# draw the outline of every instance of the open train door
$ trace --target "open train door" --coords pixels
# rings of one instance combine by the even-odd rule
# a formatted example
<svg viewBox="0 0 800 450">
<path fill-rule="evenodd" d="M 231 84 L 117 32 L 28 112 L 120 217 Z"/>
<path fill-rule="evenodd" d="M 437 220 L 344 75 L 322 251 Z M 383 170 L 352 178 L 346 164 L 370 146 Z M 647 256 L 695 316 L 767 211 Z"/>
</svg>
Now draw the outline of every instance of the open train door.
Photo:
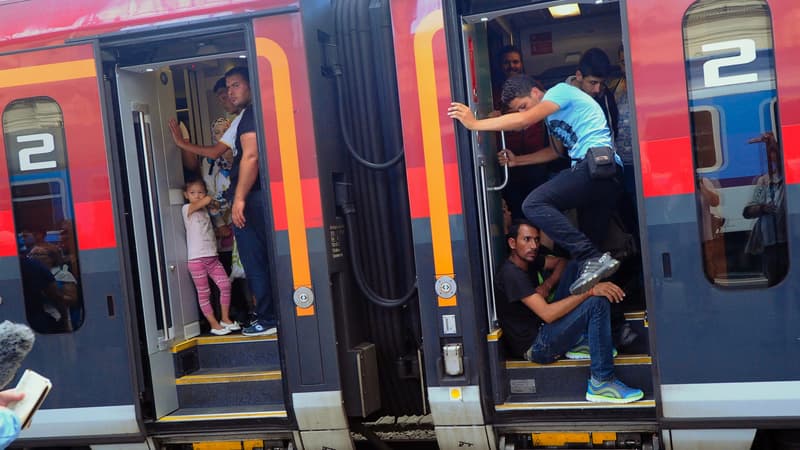
<svg viewBox="0 0 800 450">
<path fill-rule="evenodd" d="M 179 408 L 175 370 L 171 349 L 174 344 L 200 334 L 194 287 L 187 269 L 186 240 L 181 210 L 184 203 L 181 153 L 174 147 L 166 127 L 166 119 L 175 116 L 175 96 L 172 73 L 168 67 L 154 69 L 149 67 L 135 66 L 117 68 L 117 80 L 119 92 L 120 119 L 125 150 L 125 159 L 132 210 L 141 213 L 132 215 L 135 252 L 142 299 L 142 308 L 153 387 L 156 416 L 160 418 Z"/>
<path fill-rule="evenodd" d="M 119 248 L 119 229 L 113 213 L 115 207 L 110 188 L 108 154 L 99 89 L 96 49 L 90 44 L 57 47 L 0 57 L 0 109 L 2 113 L 2 149 L 4 165 L 0 165 L 0 290 L 3 296 L 0 318 L 29 324 L 37 332 L 35 346 L 22 365 L 50 377 L 54 387 L 29 429 L 23 432 L 20 439 L 92 439 L 141 435 L 141 427 L 137 420 L 136 354 L 133 350 L 129 311 L 122 287 L 124 283 Z"/>
</svg>

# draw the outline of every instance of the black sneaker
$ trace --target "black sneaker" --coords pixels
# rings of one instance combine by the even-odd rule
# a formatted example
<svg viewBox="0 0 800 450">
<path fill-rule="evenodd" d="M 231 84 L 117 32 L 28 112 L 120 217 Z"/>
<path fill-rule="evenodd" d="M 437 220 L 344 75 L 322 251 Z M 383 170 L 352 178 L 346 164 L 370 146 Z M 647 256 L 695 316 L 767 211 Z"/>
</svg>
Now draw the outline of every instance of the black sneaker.
<svg viewBox="0 0 800 450">
<path fill-rule="evenodd" d="M 586 293 L 602 280 L 614 274 L 620 266 L 620 262 L 613 258 L 608 252 L 599 257 L 589 259 L 584 262 L 582 268 L 580 275 L 577 279 L 570 287 L 570 293 L 574 295 Z"/>
<path fill-rule="evenodd" d="M 272 334 L 276 334 L 278 329 L 274 326 L 271 326 L 265 321 L 256 320 L 242 330 L 242 335 L 247 336 L 258 336 Z"/>
</svg>

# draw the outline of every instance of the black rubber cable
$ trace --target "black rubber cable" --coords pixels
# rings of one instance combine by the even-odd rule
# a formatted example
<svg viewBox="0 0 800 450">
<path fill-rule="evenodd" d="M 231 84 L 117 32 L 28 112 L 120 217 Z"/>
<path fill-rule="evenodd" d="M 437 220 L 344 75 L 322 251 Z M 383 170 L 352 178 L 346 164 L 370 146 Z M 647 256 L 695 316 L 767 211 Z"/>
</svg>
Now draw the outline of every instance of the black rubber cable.
<svg viewBox="0 0 800 450">
<path fill-rule="evenodd" d="M 398 154 L 387 161 L 382 163 L 377 163 L 367 160 L 357 153 L 350 137 L 349 132 L 344 121 L 344 116 L 343 89 L 341 81 L 342 71 L 336 68 L 335 75 L 338 94 L 337 96 L 338 113 L 340 126 L 344 142 L 352 158 L 365 167 L 375 170 L 385 170 L 390 168 L 403 159 L 404 155 L 403 149 L 400 150 Z"/>
<path fill-rule="evenodd" d="M 347 234 L 348 248 L 352 256 L 351 261 L 353 268 L 353 275 L 360 289 L 364 293 L 368 300 L 380 306 L 391 308 L 401 306 L 406 303 L 414 296 L 417 291 L 417 284 L 415 280 L 408 292 L 401 297 L 393 299 L 383 297 L 372 290 L 367 284 L 360 269 L 361 265 L 360 257 L 355 247 L 354 226 L 351 216 L 355 215 L 355 208 L 351 204 L 343 206 Z"/>
</svg>

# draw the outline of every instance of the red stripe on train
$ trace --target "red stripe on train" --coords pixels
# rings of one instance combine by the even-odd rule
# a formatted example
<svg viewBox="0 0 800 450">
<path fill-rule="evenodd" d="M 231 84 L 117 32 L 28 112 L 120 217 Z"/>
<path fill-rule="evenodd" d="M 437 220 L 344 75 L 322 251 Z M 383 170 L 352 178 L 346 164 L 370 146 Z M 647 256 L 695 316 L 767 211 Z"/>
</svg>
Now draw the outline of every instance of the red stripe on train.
<svg viewBox="0 0 800 450">
<path fill-rule="evenodd" d="M 13 214 L 11 210 L 0 211 L 0 257 L 17 256 L 17 240 L 14 233 L 13 218 Z"/>
<path fill-rule="evenodd" d="M 694 193 L 694 173 L 690 138 L 686 136 L 677 138 L 651 141 L 644 141 L 640 142 L 641 167 L 644 197 L 652 197 Z"/>
<path fill-rule="evenodd" d="M 75 224 L 79 250 L 87 250 L 105 248 L 112 248 L 116 246 L 116 242 L 112 202 L 109 200 L 99 200 L 101 201 L 81 202 L 75 202 L 74 206 L 75 218 Z"/>
<path fill-rule="evenodd" d="M 800 183 L 800 123 L 794 125 L 784 126 L 781 130 L 782 148 L 784 155 L 785 176 L 787 184 L 791 184 Z"/>
</svg>

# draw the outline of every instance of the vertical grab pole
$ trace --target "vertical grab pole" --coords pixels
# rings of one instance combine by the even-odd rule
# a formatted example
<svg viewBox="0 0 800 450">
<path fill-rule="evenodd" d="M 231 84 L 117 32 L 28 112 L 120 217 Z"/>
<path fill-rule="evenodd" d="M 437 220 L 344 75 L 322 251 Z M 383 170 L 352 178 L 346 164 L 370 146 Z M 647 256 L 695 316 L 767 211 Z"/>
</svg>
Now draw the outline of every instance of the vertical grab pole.
<svg viewBox="0 0 800 450">
<path fill-rule="evenodd" d="M 485 188 L 489 191 L 497 191 L 501 190 L 505 188 L 509 180 L 509 169 L 508 164 L 504 164 L 504 179 L 501 185 L 497 186 L 489 187 Z M 505 132 L 501 130 L 501 145 L 504 152 L 506 148 Z"/>
<path fill-rule="evenodd" d="M 483 231 L 480 236 L 484 243 L 481 247 L 484 264 L 484 277 L 488 282 L 485 288 L 485 293 L 487 301 L 487 318 L 490 331 L 494 329 L 497 318 L 493 286 L 494 286 L 494 269 L 492 259 L 492 249 L 490 231 L 490 223 L 488 213 L 488 204 L 486 180 L 485 167 L 485 161 L 481 158 L 479 162 L 480 200 L 480 206 L 481 220 Z"/>
</svg>

